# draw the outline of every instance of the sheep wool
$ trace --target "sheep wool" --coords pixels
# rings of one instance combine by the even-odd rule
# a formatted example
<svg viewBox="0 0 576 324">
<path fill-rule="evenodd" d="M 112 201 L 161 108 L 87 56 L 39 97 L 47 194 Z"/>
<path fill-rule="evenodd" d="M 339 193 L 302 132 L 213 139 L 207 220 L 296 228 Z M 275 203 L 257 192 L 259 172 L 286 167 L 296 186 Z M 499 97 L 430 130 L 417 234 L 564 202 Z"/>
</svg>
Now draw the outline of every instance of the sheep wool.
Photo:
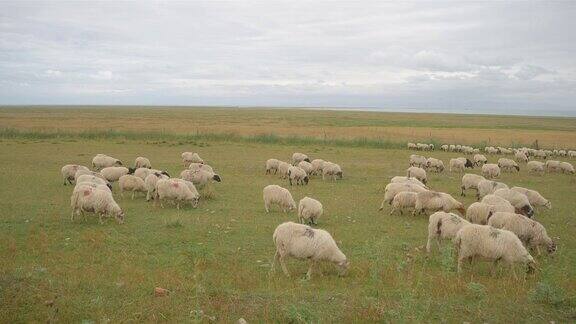
<svg viewBox="0 0 576 324">
<path fill-rule="evenodd" d="M 183 152 L 181 155 L 181 156 L 184 166 L 188 167 L 187 166 L 191 163 L 204 163 L 204 160 L 200 157 L 198 153 L 194 152 Z"/>
<path fill-rule="evenodd" d="M 310 162 L 310 161 L 309 157 L 305 154 L 296 152 L 292 156 L 292 165 L 297 165 L 302 161 Z"/>
<path fill-rule="evenodd" d="M 309 197 L 304 197 L 299 201 L 298 210 L 298 214 L 300 223 L 304 224 L 305 222 L 309 225 L 317 225 L 317 220 L 322 216 L 323 212 L 323 207 L 321 203 L 317 200 Z"/>
<path fill-rule="evenodd" d="M 477 187 L 477 199 L 483 198 L 486 195 L 494 193 L 496 190 L 504 188 L 508 188 L 508 187 L 505 183 L 489 180 L 484 179 L 479 181 Z"/>
<path fill-rule="evenodd" d="M 280 161 L 278 165 L 278 173 L 280 174 L 280 178 L 285 179 L 288 177 L 288 171 L 291 165 L 289 163 L 282 161 Z"/>
<path fill-rule="evenodd" d="M 267 185 L 263 190 L 263 198 L 266 212 L 269 213 L 271 205 L 277 205 L 285 212 L 289 211 L 296 208 L 296 204 L 290 192 L 286 189 L 277 185 Z"/>
<path fill-rule="evenodd" d="M 529 203 L 533 206 L 543 206 L 549 208 L 547 209 L 551 209 L 551 202 L 545 198 L 537 191 L 521 187 L 512 187 L 511 190 L 521 193 L 527 196 Z"/>
<path fill-rule="evenodd" d="M 515 208 L 510 202 L 503 198 L 495 195 L 494 194 L 491 194 L 484 196 L 481 201 L 483 203 L 491 205 L 494 212 L 515 212 Z"/>
<path fill-rule="evenodd" d="M 63 177 L 64 181 L 64 185 L 67 185 L 67 183 L 72 184 L 75 180 L 75 176 L 78 171 L 81 170 L 88 172 L 90 172 L 90 171 L 87 167 L 80 165 L 73 164 L 69 164 L 64 166 L 61 168 L 61 173 Z"/>
<path fill-rule="evenodd" d="M 278 169 L 280 161 L 276 159 L 272 158 L 267 160 L 265 165 L 266 167 L 266 174 L 271 174 L 273 170 L 274 174 L 278 173 Z"/>
<path fill-rule="evenodd" d="M 425 170 L 419 167 L 409 167 L 406 171 L 408 179 L 409 178 L 415 178 L 422 182 L 424 184 L 428 183 L 427 182 L 427 175 Z"/>
<path fill-rule="evenodd" d="M 529 161 L 527 164 L 527 168 L 529 173 L 534 173 L 538 174 L 543 175 L 545 171 L 545 165 L 543 162 L 537 161 Z"/>
<path fill-rule="evenodd" d="M 484 177 L 488 179 L 498 178 L 500 175 L 500 168 L 497 164 L 487 163 L 482 166 L 481 172 Z"/>
<path fill-rule="evenodd" d="M 294 185 L 293 184 L 294 181 L 296 185 L 307 185 L 309 180 L 308 176 L 304 170 L 296 166 L 290 166 L 288 170 L 288 177 L 290 185 Z"/>
<path fill-rule="evenodd" d="M 121 166 L 123 165 L 121 161 L 115 158 L 108 156 L 104 154 L 97 154 L 92 160 L 92 165 L 94 169 L 99 170 L 104 169 L 102 168 L 117 166 Z"/>
<path fill-rule="evenodd" d="M 519 165 L 513 160 L 506 158 L 500 158 L 498 161 L 498 165 L 502 171 L 509 172 L 514 172 L 515 169 L 517 173 L 518 172 L 520 171 Z"/>
<path fill-rule="evenodd" d="M 409 178 L 405 176 L 396 176 L 392 178 L 391 179 L 390 183 L 405 183 L 417 185 L 422 187 L 426 189 L 428 189 L 422 182 L 415 178 Z"/>
<path fill-rule="evenodd" d="M 505 199 L 511 203 L 519 213 L 529 217 L 532 217 L 534 213 L 534 210 L 529 201 L 527 196 L 522 193 L 508 189 L 499 189 L 494 192 L 494 195 L 498 196 Z"/>
<path fill-rule="evenodd" d="M 190 170 L 188 169 L 181 172 L 180 177 L 185 180 L 189 181 L 200 188 L 206 186 L 209 182 L 213 181 L 217 182 L 221 182 L 221 178 L 219 175 L 204 169 L 194 170 Z"/>
<path fill-rule="evenodd" d="M 484 155 L 480 154 L 475 154 L 473 158 L 475 166 L 481 166 L 487 163 L 488 161 L 486 157 Z"/>
<path fill-rule="evenodd" d="M 411 208 L 413 209 L 415 208 L 417 195 L 416 193 L 407 191 L 403 191 L 398 193 L 392 200 L 390 215 L 391 215 L 398 210 L 402 216 L 403 214 L 403 210 Z M 384 202 L 383 202 L 378 210 L 382 210 L 384 207 Z"/>
<path fill-rule="evenodd" d="M 151 169 L 152 167 L 150 160 L 148 158 L 139 156 L 135 160 L 134 168 L 136 169 L 139 168 L 146 168 Z"/>
<path fill-rule="evenodd" d="M 414 192 L 416 193 L 428 191 L 427 189 L 421 186 L 407 183 L 389 183 L 385 188 L 384 201 L 383 199 L 382 206 L 386 203 L 391 204 L 395 196 L 399 193 L 405 191 Z"/>
<path fill-rule="evenodd" d="M 453 213 L 449 213 L 440 211 L 432 214 L 429 218 L 428 233 L 428 237 L 426 246 L 426 250 L 429 254 L 431 251 L 432 240 L 436 240 L 437 242 L 438 248 L 440 248 L 440 240 L 453 239 L 458 231 L 463 227 L 470 224 L 468 221 Z"/>
<path fill-rule="evenodd" d="M 461 196 L 465 196 L 465 191 L 470 189 L 474 189 L 478 194 L 478 186 L 480 182 L 481 181 L 486 179 L 484 177 L 479 175 L 466 173 L 462 178 L 461 185 Z"/>
<path fill-rule="evenodd" d="M 147 190 L 146 201 L 150 201 L 149 200 L 154 198 L 155 196 L 155 191 L 157 182 L 160 178 L 165 180 L 170 178 L 166 175 L 161 173 L 156 172 L 154 173 L 150 174 L 144 179 L 146 190 Z"/>
<path fill-rule="evenodd" d="M 568 162 L 560 162 L 560 169 L 563 173 L 574 174 L 575 172 L 574 166 Z"/>
<path fill-rule="evenodd" d="M 124 175 L 120 177 L 118 182 L 121 196 L 123 196 L 123 191 L 132 191 L 132 199 L 134 199 L 136 192 L 147 192 L 144 180 L 139 177 L 132 175 Z"/>
<path fill-rule="evenodd" d="M 489 219 L 494 213 L 495 207 L 489 204 L 481 202 L 473 202 L 468 208 L 466 212 L 466 219 L 470 222 L 475 224 L 486 225 Z"/>
<path fill-rule="evenodd" d="M 321 174 L 323 170 L 323 166 L 325 161 L 321 159 L 315 159 L 311 161 L 312 167 L 312 174 L 317 175 L 317 174 Z"/>
<path fill-rule="evenodd" d="M 214 173 L 214 171 L 212 167 L 210 165 L 201 163 L 197 163 L 193 162 L 192 164 L 191 162 L 188 168 L 190 170 L 196 171 L 199 170 L 205 170 Z"/>
<path fill-rule="evenodd" d="M 155 194 L 155 201 L 160 201 L 161 207 L 164 208 L 162 201 L 167 200 L 175 201 L 177 209 L 180 209 L 180 202 L 190 203 L 193 208 L 196 208 L 200 197 L 194 186 L 191 182 L 180 179 L 158 179 L 156 183 Z"/>
<path fill-rule="evenodd" d="M 417 194 L 415 206 L 414 215 L 421 213 L 433 212 L 440 211 L 449 212 L 453 210 L 458 210 L 463 216 L 465 213 L 465 209 L 463 204 L 455 199 L 450 195 L 446 193 L 431 191 L 425 191 Z"/>
<path fill-rule="evenodd" d="M 313 167 L 311 163 L 306 161 L 302 161 L 296 165 L 307 173 L 307 175 L 311 175 L 312 171 L 313 171 Z"/>
<path fill-rule="evenodd" d="M 326 177 L 331 177 L 333 181 L 336 181 L 336 179 L 342 179 L 343 177 L 343 173 L 340 166 L 338 164 L 330 162 L 325 162 L 323 166 L 322 180 L 325 180 Z"/>
<path fill-rule="evenodd" d="M 115 201 L 110 191 L 101 188 L 95 187 L 92 184 L 84 183 L 75 187 L 71 197 L 71 205 L 72 211 L 71 220 L 74 221 L 74 216 L 86 212 L 91 212 L 98 215 L 101 224 L 104 216 L 110 216 L 115 217 L 119 224 L 124 222 L 124 214 L 122 210 Z"/>
<path fill-rule="evenodd" d="M 540 255 L 540 247 L 545 247 L 549 253 L 554 253 L 556 250 L 556 245 L 548 235 L 546 230 L 542 224 L 527 217 L 519 214 L 503 212 L 497 212 L 489 219 L 488 224 L 493 227 L 508 230 L 512 232 L 528 247 L 537 251 L 537 254 Z"/>
<path fill-rule="evenodd" d="M 133 174 L 135 170 L 124 167 L 107 167 L 103 169 L 99 172 L 104 176 L 104 178 L 109 181 L 112 182 L 118 181 L 121 176 L 128 174 Z"/>
</svg>

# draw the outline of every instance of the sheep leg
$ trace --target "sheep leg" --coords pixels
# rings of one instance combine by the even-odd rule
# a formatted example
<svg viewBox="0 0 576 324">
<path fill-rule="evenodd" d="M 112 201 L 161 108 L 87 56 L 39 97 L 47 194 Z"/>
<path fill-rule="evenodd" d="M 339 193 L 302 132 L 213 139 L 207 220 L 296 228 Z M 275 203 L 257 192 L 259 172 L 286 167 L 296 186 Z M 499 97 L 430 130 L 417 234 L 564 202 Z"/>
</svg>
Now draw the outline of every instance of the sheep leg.
<svg viewBox="0 0 576 324">
<path fill-rule="evenodd" d="M 135 191 L 133 191 L 132 194 L 131 199 L 133 200 L 135 197 Z"/>
<path fill-rule="evenodd" d="M 279 260 L 279 255 L 278 251 L 276 251 L 273 258 L 270 270 L 270 273 L 274 273 L 275 271 L 275 266 L 276 264 Z"/>
<path fill-rule="evenodd" d="M 310 263 L 308 271 L 306 274 L 306 277 L 308 280 L 311 279 L 315 262 L 314 260 L 310 260 Z"/>
<path fill-rule="evenodd" d="M 465 197 L 463 196 L 465 196 L 465 192 L 464 191 L 465 189 L 462 185 L 461 188 L 461 196 Z"/>
<path fill-rule="evenodd" d="M 266 213 L 269 213 L 269 207 L 267 202 L 265 202 L 265 207 Z"/>
<path fill-rule="evenodd" d="M 284 262 L 284 256 L 280 255 L 279 257 L 279 261 L 281 265 L 282 269 L 284 273 L 287 277 L 291 277 L 289 272 Z"/>
<path fill-rule="evenodd" d="M 101 224 L 105 223 L 103 221 L 103 214 L 101 213 L 99 213 L 99 223 Z"/>
<path fill-rule="evenodd" d="M 491 267 L 490 271 L 490 275 L 493 277 L 495 273 L 498 261 L 499 260 L 494 260 Z"/>
<path fill-rule="evenodd" d="M 430 253 L 431 251 L 431 243 L 432 237 L 428 237 L 427 243 L 426 245 L 426 249 L 427 253 Z"/>
<path fill-rule="evenodd" d="M 291 187 L 292 185 L 292 180 L 289 176 L 289 181 Z"/>
<path fill-rule="evenodd" d="M 379 211 L 383 210 L 385 202 L 385 200 L 383 200 L 379 209 Z"/>
<path fill-rule="evenodd" d="M 518 280 L 518 278 L 515 267 L 514 268 L 514 263 L 510 262 L 509 265 L 515 280 Z"/>
</svg>

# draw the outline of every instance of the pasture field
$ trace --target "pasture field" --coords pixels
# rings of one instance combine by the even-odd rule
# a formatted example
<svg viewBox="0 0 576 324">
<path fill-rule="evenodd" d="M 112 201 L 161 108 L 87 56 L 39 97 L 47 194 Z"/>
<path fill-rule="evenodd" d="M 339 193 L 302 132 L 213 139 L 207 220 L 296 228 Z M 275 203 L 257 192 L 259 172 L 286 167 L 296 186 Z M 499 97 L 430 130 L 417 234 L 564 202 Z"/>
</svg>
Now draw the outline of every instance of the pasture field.
<svg viewBox="0 0 576 324">
<path fill-rule="evenodd" d="M 559 246 L 556 255 L 537 257 L 539 271 L 517 281 L 502 265 L 494 277 L 489 274 L 489 264 L 479 263 L 458 276 L 451 242 L 445 242 L 428 257 L 423 250 L 427 237 L 427 217 L 389 215 L 389 206 L 379 213 L 384 187 L 392 176 L 404 175 L 410 151 L 390 145 L 382 148 L 350 142 L 244 140 L 238 137 L 160 136 L 143 121 L 128 122 L 115 133 L 99 133 L 83 115 L 80 129 L 76 123 L 49 121 L 55 115 L 79 118 L 75 111 L 51 111 L 0 109 L 0 128 L 11 128 L 0 133 L 0 309 L 0 323 L 55 321 L 68 322 L 233 322 L 242 316 L 249 322 L 479 322 L 549 322 L 566 323 L 576 321 L 576 221 L 574 217 L 576 177 L 559 174 L 529 176 L 523 166 L 519 174 L 502 174 L 500 181 L 537 190 L 552 201 L 552 209 L 538 209 L 535 218 L 544 224 Z M 155 168 L 166 169 L 175 177 L 183 169 L 179 155 L 184 151 L 197 151 L 223 178 L 206 190 L 198 208 L 156 207 L 141 195 L 133 200 L 127 195 L 120 197 L 116 183 L 113 194 L 126 213 L 126 224 L 120 225 L 111 219 L 101 226 L 95 216 L 70 222 L 70 196 L 73 186 L 63 186 L 59 168 L 68 163 L 88 164 L 96 153 L 106 153 L 131 164 L 138 155 L 149 157 Z M 261 189 L 270 183 L 289 188 L 296 201 L 307 195 L 324 203 L 324 214 L 317 226 L 330 231 L 352 264 L 346 277 L 338 277 L 332 264 L 322 264 L 312 280 L 303 280 L 308 263 L 294 260 L 287 263 L 293 278 L 285 278 L 280 269 L 271 275 L 270 266 L 275 250 L 271 235 L 278 224 L 297 219 L 296 213 L 264 212 Z M 307 186 L 289 186 L 287 181 L 264 173 L 264 160 L 273 157 L 286 160 L 296 151 L 341 164 L 345 179 L 333 183 L 314 176 Z M 512 122 L 525 120 L 524 128 L 511 129 L 506 117 L 466 117 L 461 124 L 456 116 L 446 116 L 446 125 L 477 130 L 490 123 L 482 118 L 501 121 L 503 127 L 485 129 L 493 134 L 512 131 L 520 138 L 537 131 L 544 137 L 526 137 L 527 142 L 549 136 L 568 146 L 563 140 L 576 136 L 574 119 L 551 119 L 512 118 Z M 387 122 L 387 117 L 362 113 L 299 112 L 295 118 L 289 111 L 272 111 L 269 117 L 290 128 L 297 124 L 311 131 L 330 119 L 340 131 L 352 123 Z M 472 194 L 459 198 L 460 174 L 428 174 L 431 188 L 449 193 L 468 205 L 475 201 Z M 251 129 L 256 113 L 235 119 L 234 113 L 216 109 L 210 133 L 222 130 L 215 125 L 238 123 L 238 129 Z M 197 124 L 193 113 L 175 109 L 173 121 L 158 124 L 177 134 L 189 132 L 186 123 Z M 460 154 L 435 151 L 423 153 L 445 161 Z M 168 297 L 154 297 L 154 286 L 171 290 Z M 405 128 L 411 125 L 407 114 L 398 114 L 390 123 L 405 119 Z M 161 110 L 139 112 L 156 115 L 162 121 Z M 105 109 L 102 114 L 109 117 L 117 112 Z M 291 135 L 278 127 L 276 135 Z M 197 113 L 207 120 L 208 110 Z M 433 116 L 441 130 L 442 119 Z M 86 114 L 97 114 L 97 110 L 80 111 Z M 265 124 L 267 133 L 276 128 Z M 371 126 L 357 125 L 359 130 Z M 498 157 L 488 156 L 493 163 Z"/>
</svg>

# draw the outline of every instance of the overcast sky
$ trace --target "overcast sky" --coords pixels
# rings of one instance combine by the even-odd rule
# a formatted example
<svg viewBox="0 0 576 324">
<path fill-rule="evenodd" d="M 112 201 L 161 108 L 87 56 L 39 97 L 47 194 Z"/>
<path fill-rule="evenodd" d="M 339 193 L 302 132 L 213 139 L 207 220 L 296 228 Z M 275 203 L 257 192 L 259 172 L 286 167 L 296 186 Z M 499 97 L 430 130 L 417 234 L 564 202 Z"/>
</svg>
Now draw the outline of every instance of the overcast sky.
<svg viewBox="0 0 576 324">
<path fill-rule="evenodd" d="M 337 2 L 320 1 L 162 2 L 33 2 L 0 2 L 0 104 L 140 104 L 163 105 L 241 105 L 365 107 L 467 110 L 482 112 L 561 111 L 576 115 L 576 1 L 516 2 L 443 2 L 387 3 L 363 1 Z"/>
</svg>

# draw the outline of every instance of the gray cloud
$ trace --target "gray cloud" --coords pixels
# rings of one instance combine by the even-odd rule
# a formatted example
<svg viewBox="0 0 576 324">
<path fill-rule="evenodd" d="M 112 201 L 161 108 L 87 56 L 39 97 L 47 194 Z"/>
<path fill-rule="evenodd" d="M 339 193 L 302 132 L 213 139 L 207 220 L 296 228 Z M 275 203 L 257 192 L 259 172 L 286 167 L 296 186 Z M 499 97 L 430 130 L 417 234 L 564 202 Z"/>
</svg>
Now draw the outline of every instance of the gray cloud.
<svg viewBox="0 0 576 324">
<path fill-rule="evenodd" d="M 571 2 L 483 3 L 402 2 L 398 3 L 364 2 L 361 6 L 354 2 L 197 2 L 97 2 L 4 2 L 0 18 L 0 104 L 171 104 L 337 106 L 463 110 L 485 112 L 503 109 L 559 111 L 575 115 L 576 54 L 576 4 Z"/>
</svg>

